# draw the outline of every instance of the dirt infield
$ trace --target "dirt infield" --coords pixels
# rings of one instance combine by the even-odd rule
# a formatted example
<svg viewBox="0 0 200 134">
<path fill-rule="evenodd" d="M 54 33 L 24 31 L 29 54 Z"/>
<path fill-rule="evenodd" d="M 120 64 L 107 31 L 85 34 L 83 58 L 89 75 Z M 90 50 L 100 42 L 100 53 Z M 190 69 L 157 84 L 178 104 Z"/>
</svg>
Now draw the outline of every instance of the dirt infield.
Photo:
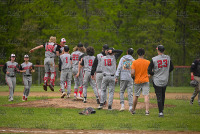
<svg viewBox="0 0 200 134">
<path fill-rule="evenodd" d="M 99 105 L 96 101 L 95 99 L 89 99 L 88 98 L 87 103 L 83 103 L 83 102 L 79 100 L 75 100 L 72 98 L 67 98 L 61 99 L 55 98 L 57 99 L 48 99 L 32 101 L 28 101 L 23 103 L 19 103 L 4 105 L 2 106 L 15 107 L 46 107 L 63 108 L 76 108 L 81 109 L 89 107 L 97 108 Z M 120 100 L 113 100 L 113 103 L 112 108 L 118 110 L 119 110 L 121 105 L 120 104 Z M 145 108 L 145 104 L 142 102 L 138 102 L 137 107 L 137 109 L 141 109 Z M 128 111 L 128 101 L 125 100 L 125 107 Z M 155 104 L 150 104 L 150 108 L 154 108 L 158 106 Z M 175 107 L 172 105 L 164 105 L 167 107 Z M 104 109 L 107 109 L 107 107 L 104 107 Z"/>
<path fill-rule="evenodd" d="M 63 133 L 70 134 L 162 134 L 160 133 L 165 134 L 199 134 L 200 132 L 186 132 L 180 131 L 182 132 L 172 131 L 151 131 L 135 130 L 59 130 L 43 129 L 28 129 L 18 128 L 20 129 L 12 128 L 0 128 L 0 133 L 39 133 L 46 134 L 44 133 L 53 134 L 61 134 L 59 133 L 65 134 Z"/>
</svg>

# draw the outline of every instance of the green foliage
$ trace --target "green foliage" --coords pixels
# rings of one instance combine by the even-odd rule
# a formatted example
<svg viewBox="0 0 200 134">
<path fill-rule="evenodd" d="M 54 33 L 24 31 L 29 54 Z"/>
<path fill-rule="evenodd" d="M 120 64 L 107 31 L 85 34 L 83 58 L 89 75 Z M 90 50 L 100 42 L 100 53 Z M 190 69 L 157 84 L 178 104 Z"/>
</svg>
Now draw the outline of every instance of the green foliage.
<svg viewBox="0 0 200 134">
<path fill-rule="evenodd" d="M 85 46 L 94 46 L 96 54 L 100 52 L 103 44 L 108 44 L 116 49 L 121 49 L 125 52 L 130 46 L 136 50 L 141 47 L 145 48 L 146 52 L 146 58 L 149 59 L 156 55 L 155 47 L 160 43 L 166 47 L 166 54 L 170 55 L 175 65 L 190 65 L 194 58 L 198 57 L 200 53 L 199 41 L 200 39 L 199 29 L 200 15 L 200 6 L 199 1 L 191 0 L 179 1 L 181 0 L 97 0 L 45 0 L 8 0 L 6 1 L 2 0 L 0 3 L 0 53 L 0 64 L 4 64 L 8 60 L 11 53 L 16 53 L 19 63 L 23 63 L 23 55 L 27 53 L 32 48 L 45 42 L 47 42 L 50 36 L 57 36 L 57 43 L 63 37 L 67 38 L 67 43 L 70 47 L 71 53 L 73 48 L 80 42 L 84 43 Z M 31 54 L 31 61 L 35 64 L 43 64 L 44 50 L 37 50 L 35 53 Z"/>
</svg>

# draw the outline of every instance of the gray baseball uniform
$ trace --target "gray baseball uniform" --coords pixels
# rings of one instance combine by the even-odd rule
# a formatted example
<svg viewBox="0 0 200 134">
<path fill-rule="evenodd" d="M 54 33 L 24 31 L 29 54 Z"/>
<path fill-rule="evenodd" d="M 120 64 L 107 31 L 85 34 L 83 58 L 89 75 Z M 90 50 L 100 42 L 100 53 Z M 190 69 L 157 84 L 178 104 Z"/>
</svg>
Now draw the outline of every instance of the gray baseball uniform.
<svg viewBox="0 0 200 134">
<path fill-rule="evenodd" d="M 93 56 L 86 55 L 88 56 L 84 56 L 82 61 L 81 65 L 85 67 L 83 69 L 84 71 L 83 89 L 83 94 L 86 99 L 87 95 L 88 82 L 90 82 L 90 84 L 92 87 L 95 95 L 98 100 L 99 96 L 96 86 L 96 84 L 95 80 L 91 79 L 91 70 L 95 57 Z"/>
<path fill-rule="evenodd" d="M 16 73 L 18 68 L 18 64 L 17 62 L 13 62 L 10 61 L 6 62 L 6 63 L 3 68 L 3 70 L 6 75 L 6 81 L 9 87 L 9 100 L 11 100 L 12 102 L 13 98 L 14 92 L 16 84 Z M 6 74 L 6 72 L 9 72 L 9 74 Z"/>
<path fill-rule="evenodd" d="M 56 44 L 52 42 L 47 42 L 49 43 L 46 43 L 43 45 L 45 49 L 45 55 L 44 64 L 45 70 L 44 83 L 47 83 L 48 82 L 49 74 L 51 73 L 50 79 L 50 83 L 53 85 L 54 85 L 56 73 L 55 70 L 55 63 L 54 59 L 56 55 L 56 51 L 60 51 L 57 49 L 57 45 Z"/>
<path fill-rule="evenodd" d="M 101 99 L 102 98 L 100 101 L 101 104 L 105 102 L 104 98 L 106 97 L 104 97 L 106 94 L 106 90 L 108 86 L 109 90 L 109 96 L 108 105 L 111 106 L 112 106 L 114 94 L 115 86 L 115 80 L 116 64 L 116 59 L 114 55 L 108 55 L 101 58 L 103 59 L 101 61 L 102 69 L 103 76 L 102 85 Z"/>
<path fill-rule="evenodd" d="M 25 62 L 21 64 L 20 69 L 21 70 L 26 70 L 26 72 L 23 72 L 23 76 L 24 90 L 23 97 L 24 95 L 26 99 L 27 98 L 29 94 L 31 85 L 32 85 L 32 76 L 31 69 L 34 69 L 34 65 L 30 62 L 27 63 Z"/>
<path fill-rule="evenodd" d="M 134 58 L 130 55 L 126 55 L 124 56 L 120 59 L 116 73 L 116 77 L 118 78 L 120 74 L 120 104 L 124 104 L 124 93 L 126 88 L 127 88 L 128 96 L 129 106 L 132 106 L 133 104 L 133 80 L 131 76 L 131 67 L 132 63 L 134 60 Z"/>
<path fill-rule="evenodd" d="M 71 59 L 72 61 L 70 54 L 64 54 L 60 56 L 59 69 L 61 71 L 60 80 L 60 84 L 62 92 L 65 92 L 65 88 L 64 87 L 65 81 L 67 81 L 67 94 L 70 94 L 71 92 L 71 81 L 72 77 L 71 64 Z"/>
<path fill-rule="evenodd" d="M 78 72 L 79 57 L 82 55 L 83 55 L 83 53 L 79 51 L 75 51 L 71 54 L 72 60 L 72 73 L 74 77 L 74 81 L 75 83 L 74 88 L 74 92 L 76 95 L 78 91 L 78 87 L 80 92 L 81 91 L 82 93 L 83 88 L 82 90 L 83 80 L 83 69 L 81 69 L 79 76 L 80 77 L 75 77 L 75 76 Z"/>
</svg>

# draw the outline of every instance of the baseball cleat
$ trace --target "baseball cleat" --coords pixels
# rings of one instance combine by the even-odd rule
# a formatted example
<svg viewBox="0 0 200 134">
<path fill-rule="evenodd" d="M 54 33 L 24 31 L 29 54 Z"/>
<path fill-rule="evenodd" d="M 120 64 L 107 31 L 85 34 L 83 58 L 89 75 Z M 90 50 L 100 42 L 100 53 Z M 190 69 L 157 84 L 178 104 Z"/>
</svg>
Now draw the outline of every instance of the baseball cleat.
<svg viewBox="0 0 200 134">
<path fill-rule="evenodd" d="M 190 101 L 190 105 L 193 105 L 193 101 L 195 101 L 191 99 Z"/>
<path fill-rule="evenodd" d="M 97 100 L 97 104 L 100 104 L 100 102 L 98 98 Z"/>
<path fill-rule="evenodd" d="M 25 101 L 27 101 L 27 98 L 25 98 Z"/>
<path fill-rule="evenodd" d="M 164 117 L 164 115 L 161 111 L 161 113 L 159 113 L 159 117 Z"/>
<path fill-rule="evenodd" d="M 103 105 L 105 108 L 107 104 L 106 100 L 103 104 Z"/>
<path fill-rule="evenodd" d="M 148 115 L 147 116 L 151 113 L 148 111 L 144 113 L 146 114 L 144 115 Z"/>
<path fill-rule="evenodd" d="M 54 87 L 50 82 L 49 86 L 52 92 L 53 90 L 54 92 Z"/>
<path fill-rule="evenodd" d="M 110 104 L 108 107 L 108 110 L 112 110 L 112 106 Z"/>
<path fill-rule="evenodd" d="M 98 107 L 99 111 L 101 109 L 103 109 L 103 104 L 100 104 Z"/>
<path fill-rule="evenodd" d="M 83 97 L 75 97 L 79 100 L 83 100 Z"/>
<path fill-rule="evenodd" d="M 43 88 L 46 92 L 47 90 L 47 84 L 45 82 L 43 85 Z"/>
<path fill-rule="evenodd" d="M 70 94 L 67 94 L 67 98 L 70 98 Z"/>
<path fill-rule="evenodd" d="M 25 101 L 25 96 L 23 96 L 22 99 L 22 101 Z"/>
<path fill-rule="evenodd" d="M 83 103 L 84 103 L 88 102 L 86 100 L 86 98 L 84 98 Z"/>
<path fill-rule="evenodd" d="M 67 95 L 66 94 L 64 91 L 61 96 L 61 98 L 65 98 L 63 97 Z"/>
<path fill-rule="evenodd" d="M 62 89 L 58 89 L 60 90 L 58 91 L 62 93 Z"/>
<path fill-rule="evenodd" d="M 13 99 L 9 99 L 8 101 L 13 101 Z"/>
<path fill-rule="evenodd" d="M 135 110 L 131 109 L 130 111 L 132 115 L 136 114 Z"/>
<path fill-rule="evenodd" d="M 118 111 L 124 111 L 126 109 L 124 107 L 120 107 L 122 108 Z"/>
</svg>

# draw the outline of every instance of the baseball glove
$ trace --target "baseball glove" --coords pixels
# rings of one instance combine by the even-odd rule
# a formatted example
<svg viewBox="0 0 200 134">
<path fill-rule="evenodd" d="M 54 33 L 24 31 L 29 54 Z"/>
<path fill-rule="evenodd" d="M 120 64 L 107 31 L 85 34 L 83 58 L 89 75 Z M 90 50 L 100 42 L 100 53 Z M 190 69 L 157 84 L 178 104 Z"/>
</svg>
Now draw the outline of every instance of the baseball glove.
<svg viewBox="0 0 200 134">
<path fill-rule="evenodd" d="M 191 86 L 194 87 L 198 86 L 198 82 L 196 80 L 192 80 L 190 83 Z"/>
<path fill-rule="evenodd" d="M 97 112 L 91 107 L 86 108 L 84 111 L 83 111 L 78 114 L 83 115 L 95 114 Z"/>
</svg>

